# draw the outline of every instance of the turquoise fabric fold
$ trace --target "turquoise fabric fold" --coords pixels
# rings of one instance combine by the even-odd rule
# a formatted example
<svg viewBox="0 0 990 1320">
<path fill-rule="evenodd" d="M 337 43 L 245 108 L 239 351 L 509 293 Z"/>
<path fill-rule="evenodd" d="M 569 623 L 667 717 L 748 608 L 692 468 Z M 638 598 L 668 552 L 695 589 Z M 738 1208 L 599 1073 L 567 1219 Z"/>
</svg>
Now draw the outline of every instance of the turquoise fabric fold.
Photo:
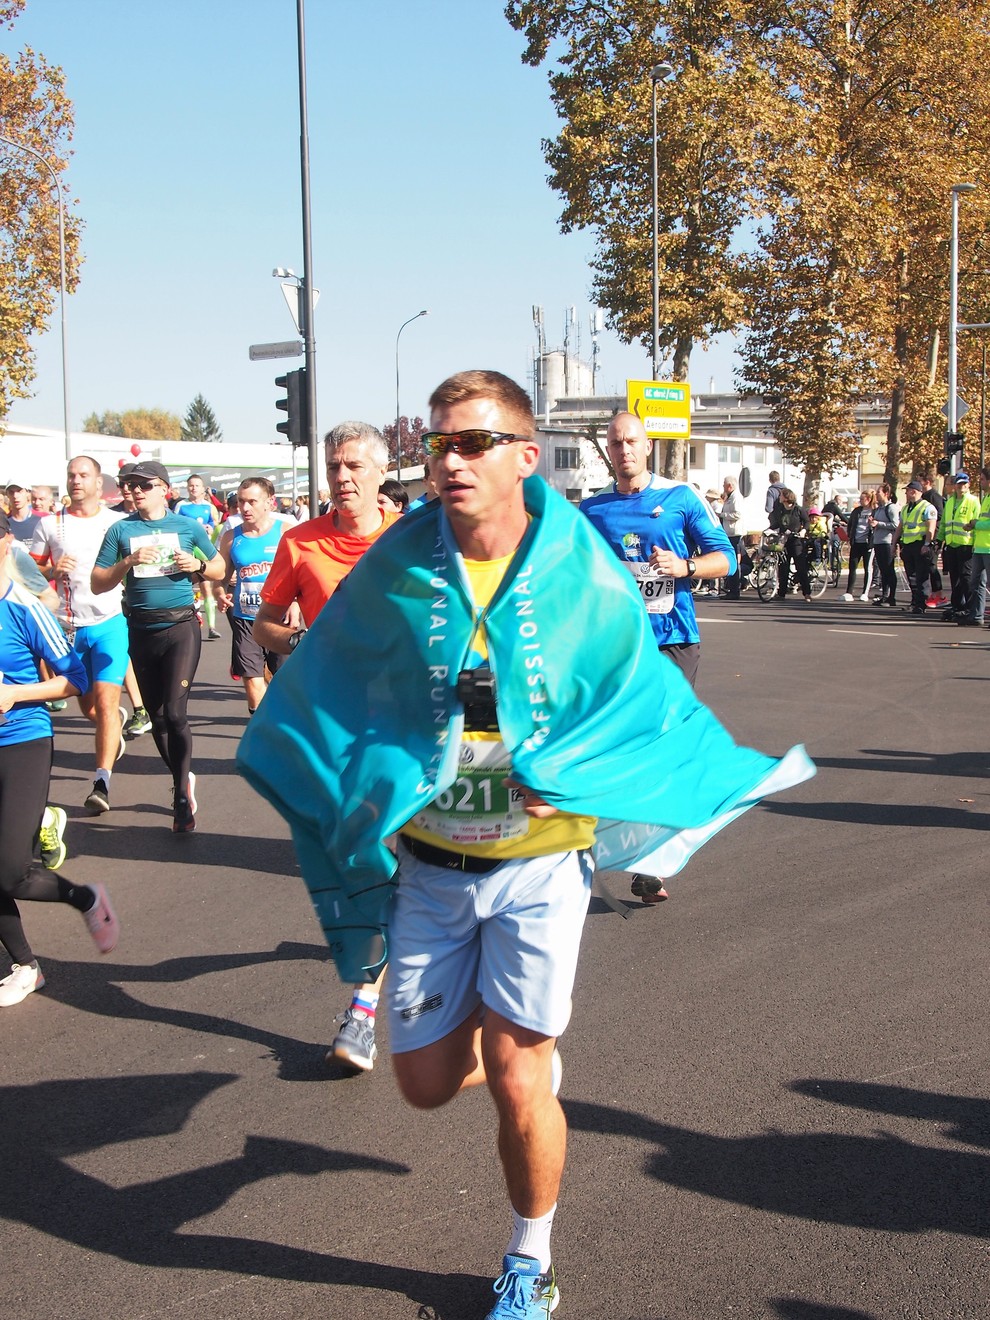
<svg viewBox="0 0 990 1320">
<path fill-rule="evenodd" d="M 463 715 L 454 690 L 478 620 L 456 543 L 438 502 L 407 515 L 366 553 L 328 602 L 290 660 L 280 667 L 237 752 L 240 771 L 289 823 L 300 867 L 342 979 L 354 982 L 374 978 L 387 956 L 386 928 L 397 866 L 384 841 L 455 780 Z M 671 662 L 659 654 L 635 586 L 589 522 L 536 476 L 524 485 L 531 525 L 485 617 L 490 662 L 496 682 L 500 731 L 512 758 L 513 777 L 562 810 L 599 817 L 597 864 L 670 876 L 715 832 L 762 798 L 816 773 L 801 747 L 779 760 L 737 745 Z"/>
</svg>

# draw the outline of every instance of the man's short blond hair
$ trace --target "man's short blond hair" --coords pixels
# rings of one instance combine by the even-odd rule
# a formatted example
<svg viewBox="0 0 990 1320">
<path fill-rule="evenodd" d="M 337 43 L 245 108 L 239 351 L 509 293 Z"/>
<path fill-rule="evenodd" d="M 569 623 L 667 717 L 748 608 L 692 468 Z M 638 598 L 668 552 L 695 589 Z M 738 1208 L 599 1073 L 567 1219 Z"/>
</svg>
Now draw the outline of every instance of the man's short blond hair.
<svg viewBox="0 0 990 1320">
<path fill-rule="evenodd" d="M 491 400 L 504 412 L 515 430 L 524 435 L 534 436 L 536 426 L 531 399 L 522 387 L 505 375 L 496 371 L 474 369 L 457 373 L 444 381 L 433 391 L 428 402 L 430 410 L 479 399 Z"/>
</svg>

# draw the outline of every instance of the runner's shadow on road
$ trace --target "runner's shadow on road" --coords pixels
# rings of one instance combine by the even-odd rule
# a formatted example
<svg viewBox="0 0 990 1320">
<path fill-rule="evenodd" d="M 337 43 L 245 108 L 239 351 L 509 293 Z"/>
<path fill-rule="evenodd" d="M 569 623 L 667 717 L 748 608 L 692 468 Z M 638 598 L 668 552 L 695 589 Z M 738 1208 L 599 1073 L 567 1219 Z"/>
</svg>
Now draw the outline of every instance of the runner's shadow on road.
<svg viewBox="0 0 990 1320">
<path fill-rule="evenodd" d="M 788 802 L 766 801 L 761 804 L 763 810 L 776 815 L 814 820 L 836 821 L 845 824 L 861 824 L 879 826 L 904 826 L 914 830 L 935 829 L 965 829 L 985 832 L 987 828 L 986 817 L 983 813 L 926 804 L 900 804 L 887 801 L 873 804 L 844 801 L 826 802 Z"/>
<path fill-rule="evenodd" d="M 442 1275 L 322 1253 L 305 1247 L 186 1229 L 182 1226 L 214 1212 L 242 1190 L 269 1178 L 279 1178 L 279 1233 L 304 1232 L 310 1218 L 291 1214 L 292 1184 L 285 1176 L 328 1177 L 356 1171 L 391 1177 L 409 1174 L 408 1166 L 381 1158 L 275 1138 L 247 1134 L 239 1156 L 124 1186 L 112 1186 L 71 1166 L 70 1160 L 115 1143 L 134 1143 L 133 1176 L 140 1177 L 147 1169 L 147 1150 L 140 1141 L 178 1134 L 187 1126 L 197 1105 L 237 1078 L 229 1074 L 201 1072 L 97 1079 L 62 1079 L 0 1089 L 6 1180 L 19 1194 L 4 1199 L 0 1216 L 89 1251 L 154 1268 L 217 1271 L 325 1286 L 353 1287 L 397 1293 L 450 1319 L 479 1310 L 490 1281 L 465 1275 Z M 115 1160 L 115 1180 L 126 1182 L 125 1155 Z M 163 1159 L 159 1143 L 154 1162 Z M 107 1294 L 102 1302 L 114 1313 Z M 325 1199 L 332 1204 L 331 1183 Z"/>
<path fill-rule="evenodd" d="M 789 1088 L 798 1095 L 871 1112 L 917 1119 L 929 1125 L 933 1123 L 948 1125 L 950 1130 L 945 1134 L 952 1139 L 970 1145 L 990 1149 L 990 1099 L 958 1096 L 916 1090 L 903 1087 L 836 1079 L 809 1078 L 793 1082 Z"/>
<path fill-rule="evenodd" d="M 990 755 L 985 751 L 954 752 L 942 754 L 905 750 L 863 748 L 857 756 L 844 757 L 814 757 L 818 769 L 861 770 L 901 773 L 915 773 L 930 776 L 987 777 L 990 773 Z"/>
<path fill-rule="evenodd" d="M 167 828 L 146 828 L 135 828 L 133 821 L 124 822 L 111 811 L 106 817 L 91 817 L 80 813 L 72 819 L 66 837 L 70 859 L 74 855 L 137 863 L 180 861 L 200 868 L 215 866 L 227 871 L 297 878 L 300 873 L 292 843 L 285 839 L 239 834 L 234 847 L 229 833 L 214 833 L 198 827 L 195 833 L 175 835 Z M 143 804 L 137 807 L 124 807 L 121 811 L 141 813 L 166 827 L 171 823 L 171 809 Z"/>
<path fill-rule="evenodd" d="M 325 1085 L 328 1080 L 352 1080 L 354 1071 L 324 1063 L 328 1042 L 302 1041 L 280 1033 L 212 1013 L 146 1003 L 116 983 L 179 983 L 212 973 L 283 961 L 294 961 L 316 949 L 320 961 L 329 961 L 325 947 L 285 943 L 276 950 L 244 954 L 216 954 L 174 959 L 152 966 L 120 964 L 102 960 L 98 963 L 44 958 L 46 979 L 45 996 L 77 1010 L 97 1016 L 166 1025 L 221 1038 L 241 1040 L 261 1046 L 278 1062 L 278 1080 L 292 1082 L 317 1082 Z"/>
<path fill-rule="evenodd" d="M 782 1320 L 879 1320 L 874 1314 L 855 1309 L 829 1305 L 799 1299 L 783 1298 L 771 1299 L 771 1305 Z"/>
<path fill-rule="evenodd" d="M 659 1182 L 773 1214 L 845 1226 L 908 1233 L 936 1231 L 990 1237 L 990 1158 L 981 1154 L 919 1145 L 884 1133 L 866 1137 L 833 1132 L 786 1133 L 772 1130 L 742 1137 L 721 1137 L 657 1122 L 639 1113 L 569 1100 L 563 1104 L 572 1130 L 632 1137 L 656 1148 L 647 1158 L 646 1173 Z"/>
</svg>

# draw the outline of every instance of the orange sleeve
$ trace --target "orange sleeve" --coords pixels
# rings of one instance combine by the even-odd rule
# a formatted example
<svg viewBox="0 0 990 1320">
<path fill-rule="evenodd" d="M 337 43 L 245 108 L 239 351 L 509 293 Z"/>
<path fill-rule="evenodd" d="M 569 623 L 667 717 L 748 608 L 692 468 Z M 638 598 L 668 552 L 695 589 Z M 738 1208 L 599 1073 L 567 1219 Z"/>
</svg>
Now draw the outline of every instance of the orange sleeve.
<svg viewBox="0 0 990 1320">
<path fill-rule="evenodd" d="M 295 556 L 293 552 L 293 539 L 283 533 L 279 541 L 271 568 L 260 592 L 262 601 L 286 610 L 297 599 L 298 592 L 295 577 Z"/>
</svg>

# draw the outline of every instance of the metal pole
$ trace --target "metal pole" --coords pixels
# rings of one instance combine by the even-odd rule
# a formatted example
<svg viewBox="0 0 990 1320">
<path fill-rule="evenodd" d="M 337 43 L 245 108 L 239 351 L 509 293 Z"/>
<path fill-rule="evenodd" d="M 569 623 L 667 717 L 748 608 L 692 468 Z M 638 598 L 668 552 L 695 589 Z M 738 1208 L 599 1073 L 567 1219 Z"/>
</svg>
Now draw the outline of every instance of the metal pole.
<svg viewBox="0 0 990 1320">
<path fill-rule="evenodd" d="M 947 429 L 950 434 L 955 432 L 957 424 L 957 405 L 956 401 L 957 377 L 958 275 L 958 193 L 956 188 L 951 188 L 950 273 L 948 348 L 948 376 Z M 951 454 L 951 471 L 956 472 L 956 455 Z"/>
<path fill-rule="evenodd" d="M 985 339 L 982 348 L 981 398 L 980 460 L 981 470 L 985 464 L 986 438 L 986 427 L 987 379 L 986 375 L 987 369 L 987 349 Z"/>
<path fill-rule="evenodd" d="M 651 379 L 657 380 L 659 367 L 659 336 L 658 241 L 658 159 L 656 78 L 651 76 L 652 128 L 652 369 Z"/>
<path fill-rule="evenodd" d="M 316 353 L 314 329 L 310 188 L 304 0 L 297 0 L 298 73 L 300 117 L 300 155 L 303 255 L 300 308 L 303 321 L 302 328 L 304 343 L 306 415 L 310 505 L 318 508 L 320 471 L 319 465 L 316 397 Z"/>
<path fill-rule="evenodd" d="M 404 328 L 414 321 L 428 314 L 428 309 L 423 309 L 405 321 L 400 326 L 396 336 L 395 351 L 396 400 L 395 442 L 396 452 L 396 479 L 401 481 L 400 395 L 399 382 L 399 339 Z"/>
<path fill-rule="evenodd" d="M 658 217 L 658 143 L 657 120 L 657 83 L 666 79 L 673 73 L 672 65 L 660 64 L 651 68 L 652 170 L 652 350 L 651 379 L 655 381 L 659 373 L 659 307 L 658 266 L 659 262 Z M 651 466 L 653 474 L 660 474 L 660 442 L 654 439 L 651 454 Z"/>
<path fill-rule="evenodd" d="M 25 144 L 0 136 L 0 141 L 16 149 L 26 151 L 41 163 L 49 172 L 55 187 L 58 210 L 58 225 L 60 280 L 61 343 L 62 357 L 64 450 L 66 462 L 71 461 L 71 451 L 67 354 L 67 316 L 64 205 L 61 186 L 56 172 L 48 160 L 35 149 Z"/>
</svg>

